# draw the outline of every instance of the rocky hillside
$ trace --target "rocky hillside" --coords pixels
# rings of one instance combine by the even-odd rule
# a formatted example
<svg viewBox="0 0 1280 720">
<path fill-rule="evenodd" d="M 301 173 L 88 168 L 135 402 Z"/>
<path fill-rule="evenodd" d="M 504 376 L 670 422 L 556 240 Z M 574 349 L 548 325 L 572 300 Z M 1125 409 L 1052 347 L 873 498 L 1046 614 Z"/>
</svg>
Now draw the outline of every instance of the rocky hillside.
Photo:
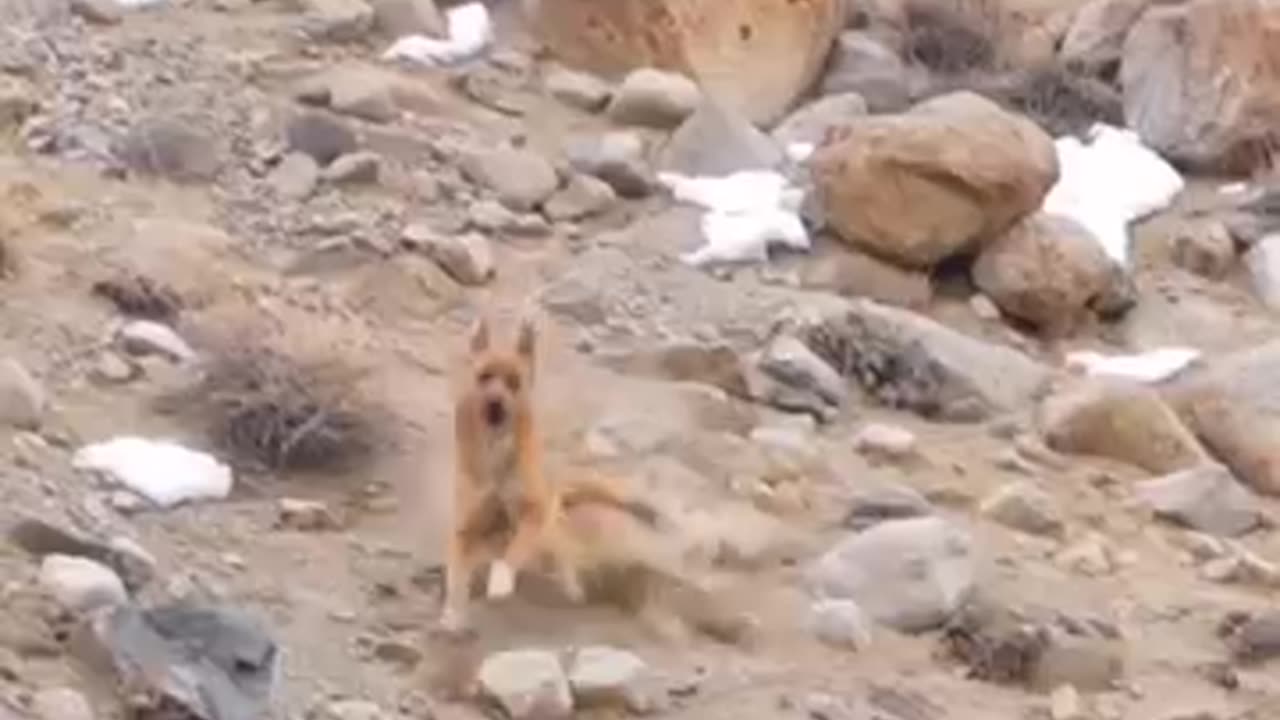
<svg viewBox="0 0 1280 720">
<path fill-rule="evenodd" d="M 516 718 L 613 717 L 857 720 L 1263 720 L 1280 717 L 1280 611 L 1280 501 L 1280 196 L 1273 169 L 1280 110 L 1280 9 L 1267 0 L 494 0 L 0 0 L 0 674 L 0 720 Z M 538 395 L 553 469 L 606 471 L 627 481 L 661 510 L 662 533 L 638 536 L 637 554 L 679 558 L 680 573 L 595 578 L 586 604 L 572 605 L 535 571 L 507 601 L 475 600 L 474 634 L 451 638 L 438 628 L 453 459 L 450 381 L 470 323 L 484 313 L 506 331 L 515 315 L 533 315 L 542 329 Z M 622 544 L 622 533 L 600 532 L 599 546 Z"/>
</svg>

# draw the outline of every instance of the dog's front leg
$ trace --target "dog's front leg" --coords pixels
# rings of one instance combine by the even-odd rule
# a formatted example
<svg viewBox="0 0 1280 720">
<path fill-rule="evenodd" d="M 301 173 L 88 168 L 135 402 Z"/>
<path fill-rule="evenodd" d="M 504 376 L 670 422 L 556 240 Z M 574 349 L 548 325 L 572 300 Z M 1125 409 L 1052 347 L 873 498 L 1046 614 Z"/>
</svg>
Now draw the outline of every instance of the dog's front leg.
<svg viewBox="0 0 1280 720">
<path fill-rule="evenodd" d="M 544 504 L 526 501 L 521 505 L 517 519 L 515 534 L 503 554 L 491 565 L 487 593 L 489 598 L 502 598 L 510 595 L 514 590 L 517 573 L 522 570 L 538 549 L 546 535 L 551 519 L 551 514 Z"/>
</svg>

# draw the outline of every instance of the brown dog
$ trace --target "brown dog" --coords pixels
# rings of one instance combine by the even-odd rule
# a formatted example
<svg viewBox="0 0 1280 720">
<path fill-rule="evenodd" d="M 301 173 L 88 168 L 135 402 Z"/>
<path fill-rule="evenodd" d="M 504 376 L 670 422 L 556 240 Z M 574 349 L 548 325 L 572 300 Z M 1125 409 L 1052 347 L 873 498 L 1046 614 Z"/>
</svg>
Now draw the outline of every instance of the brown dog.
<svg viewBox="0 0 1280 720">
<path fill-rule="evenodd" d="M 486 595 L 492 599 L 508 596 L 513 591 L 518 573 L 534 558 L 551 556 L 565 595 L 577 603 L 584 595 L 577 571 L 577 552 L 563 532 L 564 496 L 562 489 L 546 477 L 534 395 L 536 330 L 529 319 L 522 321 L 514 347 L 494 347 L 486 320 L 479 320 L 472 330 L 468 356 L 455 405 L 456 472 L 453 522 L 446 561 L 445 600 L 441 624 L 446 631 L 457 632 L 466 628 L 472 574 L 480 563 L 492 559 Z M 603 482 L 578 483 L 570 492 L 570 503 L 601 502 L 644 515 L 643 505 L 627 500 Z"/>
</svg>

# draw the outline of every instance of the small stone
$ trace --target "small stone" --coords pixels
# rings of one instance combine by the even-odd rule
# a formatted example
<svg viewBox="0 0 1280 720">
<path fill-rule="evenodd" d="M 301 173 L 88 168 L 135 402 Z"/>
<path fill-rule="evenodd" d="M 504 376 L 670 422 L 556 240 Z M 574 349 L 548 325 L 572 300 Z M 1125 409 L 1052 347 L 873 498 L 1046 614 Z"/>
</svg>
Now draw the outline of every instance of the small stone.
<svg viewBox="0 0 1280 720">
<path fill-rule="evenodd" d="M 1212 534 L 1232 537 L 1242 535 L 1260 526 L 1263 521 L 1258 498 L 1238 481 L 1229 469 L 1216 463 L 1141 482 L 1134 490 L 1160 517 L 1189 528 Z"/>
<path fill-rule="evenodd" d="M 562 67 L 556 67 L 546 75 L 545 84 L 548 92 L 559 101 L 571 107 L 591 113 L 596 113 L 603 109 L 613 95 L 613 90 L 607 82 L 591 74 Z"/>
<path fill-rule="evenodd" d="M 609 184 L 620 197 L 633 199 L 645 197 L 652 192 L 655 182 L 646 158 L 646 147 L 644 139 L 635 132 L 615 131 L 592 137 L 581 137 L 571 140 L 565 149 L 570 165 L 578 171 L 598 178 Z"/>
<path fill-rule="evenodd" d="M 71 688 L 62 687 L 42 690 L 35 694 L 31 704 L 37 720 L 93 720 L 95 716 L 89 703 L 83 694 Z"/>
<path fill-rule="evenodd" d="M 858 431 L 853 440 L 854 450 L 868 456 L 897 461 L 908 459 L 916 453 L 917 437 L 910 431 L 900 427 L 878 423 L 870 423 Z"/>
<path fill-rule="evenodd" d="M 1104 536 L 1096 532 L 1090 534 L 1058 554 L 1056 560 L 1059 565 L 1085 576 L 1095 577 L 1108 575 L 1115 571 L 1115 563 L 1110 545 Z"/>
<path fill-rule="evenodd" d="M 1237 259 L 1235 243 L 1227 226 L 1223 221 L 1214 219 L 1184 224 L 1173 237 L 1172 257 L 1175 264 L 1187 271 L 1209 279 L 1220 279 L 1233 267 Z"/>
<path fill-rule="evenodd" d="M 148 320 L 134 320 L 125 324 L 119 331 L 118 338 L 122 346 L 129 354 L 144 355 L 156 354 L 164 356 L 175 362 L 191 362 L 197 357 L 196 352 L 171 328 L 164 324 Z"/>
<path fill-rule="evenodd" d="M 568 678 L 576 706 L 584 708 L 602 706 L 624 707 L 634 710 L 641 710 L 648 704 L 643 685 L 650 675 L 649 667 L 641 658 L 631 652 L 604 646 L 590 646 L 579 649 L 574 655 Z"/>
<path fill-rule="evenodd" d="M 871 622 L 855 601 L 846 599 L 826 599 L 815 602 L 810 609 L 810 626 L 817 638 L 827 645 L 845 650 L 862 651 L 871 645 Z"/>
<path fill-rule="evenodd" d="M 277 195 L 285 200 L 298 201 L 306 199 L 314 192 L 319 179 L 320 169 L 315 159 L 305 153 L 296 151 L 286 154 L 267 179 L 268 183 Z"/>
<path fill-rule="evenodd" d="M 320 708 L 315 712 L 313 720 L 392 720 L 392 716 L 384 712 L 380 706 L 370 701 L 355 699 L 344 699 L 331 702 Z"/>
<path fill-rule="evenodd" d="M 585 174 L 574 173 L 569 178 L 564 187 L 554 193 L 545 203 L 544 211 L 548 218 L 554 221 L 576 221 L 603 213 L 609 209 L 617 201 L 617 196 L 612 187 L 602 180 Z"/>
<path fill-rule="evenodd" d="M 1002 486 L 981 503 L 980 512 L 985 516 L 1007 527 L 1031 534 L 1056 536 L 1064 532 L 1064 525 L 1055 502 L 1048 493 L 1029 482 L 1017 482 Z"/>
<path fill-rule="evenodd" d="M 61 605 L 69 611 L 83 613 L 105 606 L 124 604 L 128 599 L 126 588 L 118 575 L 105 565 L 84 558 L 55 554 L 44 556 L 40 567 L 39 578 L 40 585 Z"/>
<path fill-rule="evenodd" d="M 364 0 L 299 0 L 305 13 L 303 28 L 308 35 L 315 38 L 338 42 L 348 42 L 361 39 L 371 30 L 374 19 L 374 11 Z"/>
<path fill-rule="evenodd" d="M 219 145 L 211 134 L 191 124 L 172 118 L 150 118 L 138 121 L 123 139 L 117 149 L 117 154 L 125 164 L 134 171 L 166 178 L 180 182 L 211 181 L 220 171 L 222 164 Z"/>
<path fill-rule="evenodd" d="M 286 143 L 289 149 L 309 155 L 321 166 L 326 166 L 340 156 L 354 152 L 359 148 L 355 134 L 340 120 L 328 114 L 317 112 L 309 112 L 300 115 L 292 120 L 286 128 Z"/>
<path fill-rule="evenodd" d="M 335 112 L 376 123 L 388 123 L 397 119 L 400 114 L 389 82 L 380 78 L 362 73 L 350 72 L 335 75 L 329 79 L 329 104 Z"/>
<path fill-rule="evenodd" d="M 324 180 L 333 183 L 370 184 L 376 183 L 380 177 L 381 160 L 380 155 L 365 150 L 343 155 L 337 158 L 320 174 Z"/>
<path fill-rule="evenodd" d="M 1061 685 L 1053 691 L 1050 701 L 1050 715 L 1053 720 L 1088 720 L 1079 692 L 1072 685 Z"/>
<path fill-rule="evenodd" d="M 979 293 L 971 296 L 969 303 L 972 310 L 979 319 L 990 322 L 994 322 L 1000 320 L 1001 314 L 999 309 L 989 296 Z"/>
<path fill-rule="evenodd" d="M 137 378 L 139 374 L 139 369 L 127 360 L 114 352 L 106 351 L 98 355 L 90 376 L 96 381 L 106 384 L 121 384 L 129 382 Z"/>
<path fill-rule="evenodd" d="M 433 0 L 372 0 L 371 4 L 375 14 L 374 24 L 376 29 L 385 36 L 396 39 L 409 35 L 425 35 L 429 37 L 447 38 L 447 30 L 445 18 Z"/>
<path fill-rule="evenodd" d="M 487 238 L 474 232 L 461 235 L 441 236 L 425 225 L 411 225 L 405 229 L 402 238 L 405 244 L 416 249 L 436 263 L 457 282 L 464 285 L 481 285 L 489 281 L 497 272 L 491 246 Z"/>
<path fill-rule="evenodd" d="M 857 494 L 852 501 L 852 507 L 843 521 L 843 526 L 852 530 L 861 531 L 886 520 L 902 519 L 930 515 L 933 510 L 928 500 L 917 491 L 904 485 L 885 485 Z"/>
<path fill-rule="evenodd" d="M 540 650 L 512 650 L 489 655 L 482 663 L 478 675 L 481 691 L 498 702 L 512 720 L 554 720 L 571 717 L 574 708 L 573 696 L 558 657 L 552 652 Z"/>
<path fill-rule="evenodd" d="M 556 191 L 559 185 L 559 179 L 554 168 L 544 157 L 531 151 L 515 148 L 500 148 L 495 150 L 481 151 L 467 156 L 463 162 L 464 173 L 474 182 L 493 191 L 501 203 L 511 209 L 520 212 L 527 212 L 542 204 Z"/>
<path fill-rule="evenodd" d="M 277 523 L 278 527 L 300 532 L 311 532 L 335 530 L 339 529 L 341 525 L 337 518 L 325 503 L 317 501 L 306 500 L 291 498 L 281 498 L 277 506 L 278 514 Z"/>
<path fill-rule="evenodd" d="M 0 424 L 23 430 L 35 431 L 40 428 L 48 406 L 48 400 L 45 390 L 37 380 L 16 359 L 9 358 L 0 360 Z"/>
<path fill-rule="evenodd" d="M 388 663 L 401 666 L 405 668 L 413 668 L 420 664 L 423 658 L 423 653 L 420 648 L 409 642 L 390 638 L 378 640 L 373 647 L 373 656 L 379 660 Z"/>
<path fill-rule="evenodd" d="M 607 109 L 608 116 L 617 123 L 652 127 L 660 129 L 672 129 L 694 113 L 701 100 L 701 93 L 696 83 L 681 74 L 649 68 L 640 68 L 629 73 L 622 82 Z"/>
<path fill-rule="evenodd" d="M 123 18 L 123 13 L 120 5 L 112 0 L 71 0 L 70 5 L 72 12 L 90 22 L 103 25 L 110 25 L 119 24 Z"/>
</svg>

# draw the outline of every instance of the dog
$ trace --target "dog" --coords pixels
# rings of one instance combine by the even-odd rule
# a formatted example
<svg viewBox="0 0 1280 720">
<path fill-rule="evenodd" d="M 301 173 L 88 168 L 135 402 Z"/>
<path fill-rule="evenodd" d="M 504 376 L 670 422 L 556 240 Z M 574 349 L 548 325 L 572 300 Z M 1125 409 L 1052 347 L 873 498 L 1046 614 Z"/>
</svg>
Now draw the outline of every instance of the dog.
<svg viewBox="0 0 1280 720">
<path fill-rule="evenodd" d="M 498 347 L 492 340 L 488 322 L 482 318 L 472 326 L 467 356 L 454 404 L 455 463 L 454 510 L 446 557 L 444 605 L 440 623 L 445 631 L 455 635 L 468 629 L 468 609 L 474 572 L 484 561 L 490 561 L 486 595 L 491 600 L 512 595 L 518 576 L 533 560 L 550 558 L 564 594 L 571 602 L 581 603 L 585 596 L 578 568 L 584 561 L 584 551 L 565 533 L 566 508 L 592 503 L 614 507 L 652 524 L 657 514 L 644 503 L 628 497 L 612 484 L 594 479 L 581 479 L 564 488 L 547 478 L 534 393 L 537 334 L 532 318 L 523 318 L 513 347 Z"/>
</svg>

